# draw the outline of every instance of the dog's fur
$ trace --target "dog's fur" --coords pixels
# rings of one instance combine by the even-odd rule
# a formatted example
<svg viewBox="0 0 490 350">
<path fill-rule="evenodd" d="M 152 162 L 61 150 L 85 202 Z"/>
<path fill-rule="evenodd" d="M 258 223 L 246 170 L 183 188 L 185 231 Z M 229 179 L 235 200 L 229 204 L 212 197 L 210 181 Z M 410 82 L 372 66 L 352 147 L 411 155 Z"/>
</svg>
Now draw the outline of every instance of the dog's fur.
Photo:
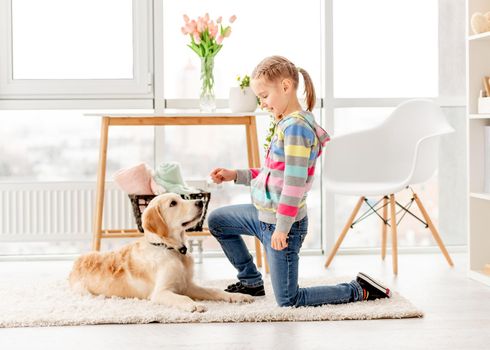
<svg viewBox="0 0 490 350">
<path fill-rule="evenodd" d="M 231 302 L 253 302 L 253 297 L 238 293 L 229 293 L 218 289 L 204 288 L 196 285 L 193 281 L 193 258 L 185 253 L 185 230 L 195 225 L 201 217 L 203 206 L 201 200 L 184 200 L 177 194 L 164 194 L 154 198 L 143 213 L 142 220 L 144 231 L 143 238 L 116 251 L 104 253 L 94 252 L 82 256 L 75 261 L 73 269 L 69 277 L 70 286 L 76 291 L 95 295 L 114 296 L 129 298 L 149 299 L 154 302 L 192 312 L 201 312 L 206 311 L 205 307 L 193 300 L 217 300 Z M 149 243 L 163 243 L 168 247 L 160 246 L 155 246 Z"/>
</svg>

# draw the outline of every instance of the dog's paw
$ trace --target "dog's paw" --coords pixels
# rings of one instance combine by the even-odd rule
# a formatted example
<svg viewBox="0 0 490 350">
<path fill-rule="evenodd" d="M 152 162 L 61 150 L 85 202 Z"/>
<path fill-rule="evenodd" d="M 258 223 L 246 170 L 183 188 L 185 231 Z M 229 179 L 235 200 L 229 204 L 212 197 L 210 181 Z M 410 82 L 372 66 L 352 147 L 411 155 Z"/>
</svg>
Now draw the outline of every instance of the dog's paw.
<svg viewBox="0 0 490 350">
<path fill-rule="evenodd" d="M 199 304 L 195 304 L 194 306 L 194 310 L 191 312 L 201 312 L 199 313 L 205 312 L 207 311 L 207 307 L 203 305 Z"/>
<path fill-rule="evenodd" d="M 228 296 L 228 300 L 227 301 L 232 302 L 239 303 L 237 302 L 244 303 L 250 303 L 254 301 L 254 298 L 251 296 L 246 294 L 236 293 L 228 293 L 227 298 Z"/>
<path fill-rule="evenodd" d="M 200 304 L 194 303 L 190 303 L 181 307 L 184 311 L 191 312 L 198 312 L 203 313 L 201 312 L 206 312 L 207 310 L 206 306 Z"/>
</svg>

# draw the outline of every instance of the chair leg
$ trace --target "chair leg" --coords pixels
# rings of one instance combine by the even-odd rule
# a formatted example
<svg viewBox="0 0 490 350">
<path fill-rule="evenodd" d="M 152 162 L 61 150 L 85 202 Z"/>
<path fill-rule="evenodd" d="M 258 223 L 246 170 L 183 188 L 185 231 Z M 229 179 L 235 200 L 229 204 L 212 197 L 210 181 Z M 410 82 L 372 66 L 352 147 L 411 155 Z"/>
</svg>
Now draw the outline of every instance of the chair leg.
<svg viewBox="0 0 490 350">
<path fill-rule="evenodd" d="M 427 223 L 432 234 L 443 254 L 447 261 L 450 266 L 454 266 L 453 262 L 450 257 L 448 251 L 447 251 L 443 242 L 437 230 L 433 224 L 427 212 L 422 204 L 422 203 L 416 193 L 413 193 L 414 198 L 419 208 Z"/>
<path fill-rule="evenodd" d="M 386 249 L 387 229 L 387 224 L 386 224 L 388 213 L 388 198 L 385 196 L 383 199 L 383 212 L 382 216 L 384 221 L 382 221 L 381 228 L 382 232 L 381 241 L 381 256 L 382 260 L 384 260 L 386 256 Z"/>
<path fill-rule="evenodd" d="M 391 221 L 392 243 L 392 250 L 393 268 L 393 272 L 396 276 L 398 272 L 398 267 L 397 244 L 397 234 L 396 211 L 396 207 L 395 196 L 394 194 L 390 194 L 390 201 Z"/>
<path fill-rule="evenodd" d="M 352 213 L 344 227 L 334 246 L 331 251 L 329 256 L 325 264 L 325 267 L 328 267 L 336 254 L 351 225 L 355 218 L 365 198 L 364 196 L 360 197 Z"/>
</svg>

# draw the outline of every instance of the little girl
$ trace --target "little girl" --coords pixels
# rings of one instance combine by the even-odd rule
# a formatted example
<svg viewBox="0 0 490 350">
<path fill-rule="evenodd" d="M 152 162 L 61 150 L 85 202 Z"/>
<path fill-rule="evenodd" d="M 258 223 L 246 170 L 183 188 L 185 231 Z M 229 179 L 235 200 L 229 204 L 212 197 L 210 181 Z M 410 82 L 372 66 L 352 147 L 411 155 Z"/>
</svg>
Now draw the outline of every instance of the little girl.
<svg viewBox="0 0 490 350">
<path fill-rule="evenodd" d="M 210 231 L 221 245 L 228 259 L 238 271 L 238 282 L 227 287 L 225 291 L 243 293 L 255 296 L 265 295 L 261 273 L 257 269 L 241 235 L 252 235 L 257 237 L 265 247 L 270 269 L 271 280 L 276 300 L 279 306 L 300 306 L 344 303 L 390 297 L 391 293 L 389 289 L 365 274 L 359 273 L 354 281 L 337 285 L 302 288 L 298 287 L 298 270 L 299 252 L 307 233 L 308 223 L 306 196 L 312 185 L 316 161 L 329 137 L 326 131 L 317 124 L 312 113 L 316 98 L 314 89 L 310 76 L 304 69 L 298 68 L 284 57 L 273 56 L 264 59 L 254 70 L 251 77 L 251 87 L 261 102 L 261 107 L 270 111 L 275 116 L 275 130 L 265 160 L 264 166 L 260 169 L 244 169 L 232 170 L 221 168 L 214 169 L 210 175 L 215 183 L 230 181 L 251 187 L 252 204 L 236 205 L 219 208 L 209 215 L 208 222 Z M 297 98 L 299 72 L 304 77 L 307 106 L 307 111 L 303 110 Z"/>
</svg>

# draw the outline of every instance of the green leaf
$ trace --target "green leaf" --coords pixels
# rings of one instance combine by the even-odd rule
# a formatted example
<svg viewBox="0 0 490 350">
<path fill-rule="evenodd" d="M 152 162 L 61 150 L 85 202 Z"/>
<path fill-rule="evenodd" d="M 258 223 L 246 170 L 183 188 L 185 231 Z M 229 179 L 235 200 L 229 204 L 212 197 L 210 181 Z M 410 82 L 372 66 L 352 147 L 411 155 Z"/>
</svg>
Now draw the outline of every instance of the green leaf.
<svg viewBox="0 0 490 350">
<path fill-rule="evenodd" d="M 186 45 L 190 48 L 198 55 L 201 56 L 200 51 L 196 45 L 194 45 L 196 44 L 192 45 L 188 44 L 190 45 Z"/>
</svg>

